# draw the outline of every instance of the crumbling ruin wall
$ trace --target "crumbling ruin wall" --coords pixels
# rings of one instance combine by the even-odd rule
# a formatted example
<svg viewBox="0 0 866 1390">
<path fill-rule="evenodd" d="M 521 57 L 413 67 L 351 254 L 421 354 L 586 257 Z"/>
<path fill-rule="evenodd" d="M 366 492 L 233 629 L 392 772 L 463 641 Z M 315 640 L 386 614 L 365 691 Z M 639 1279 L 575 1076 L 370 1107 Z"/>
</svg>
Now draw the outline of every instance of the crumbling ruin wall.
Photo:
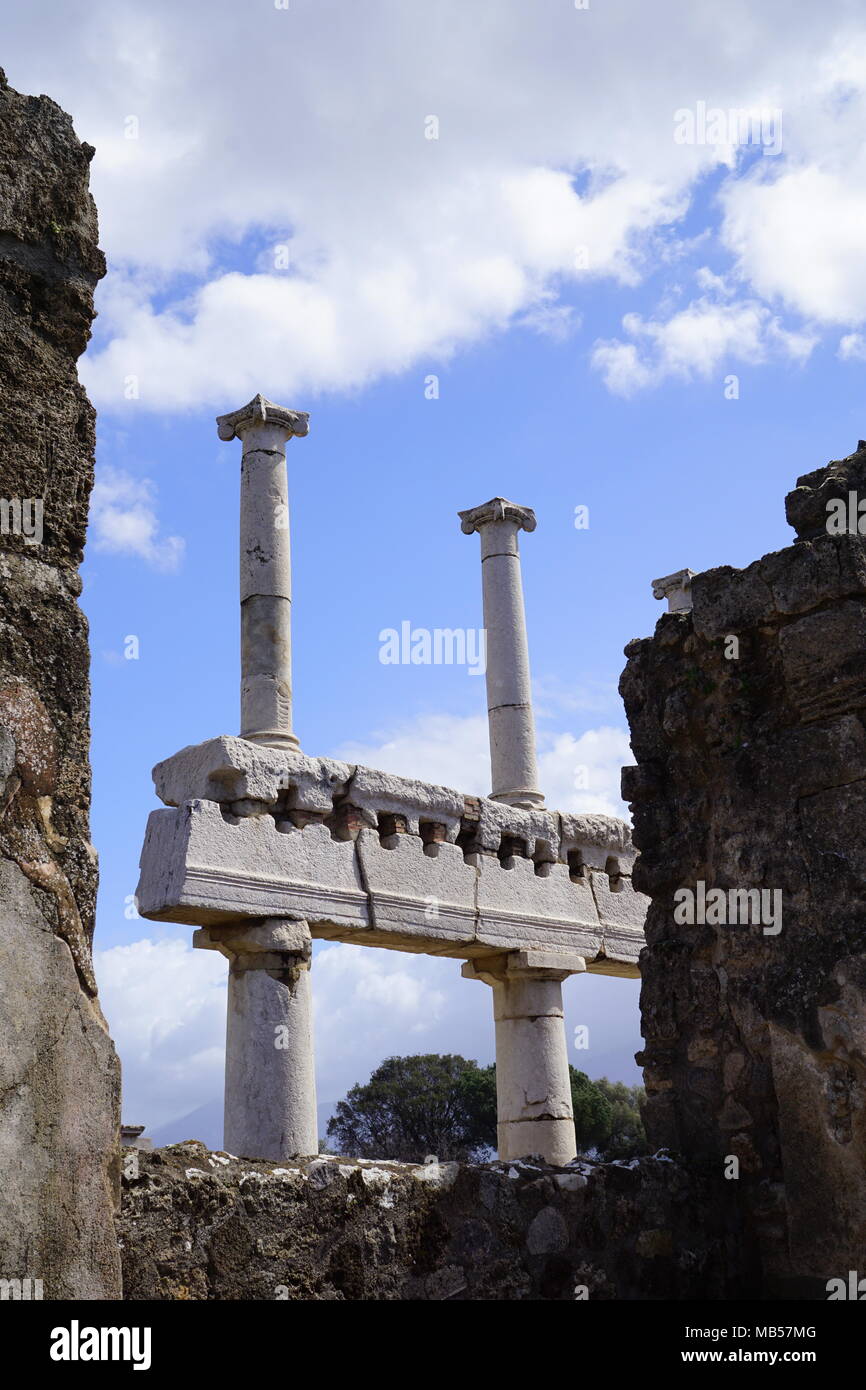
<svg viewBox="0 0 866 1390">
<path fill-rule="evenodd" d="M 866 444 L 855 455 L 800 479 L 786 506 L 798 541 L 744 569 L 719 568 L 692 579 L 693 611 L 662 615 L 653 637 L 631 643 L 621 685 L 638 766 L 623 771 L 623 795 L 632 803 L 638 860 L 633 883 L 651 898 L 642 963 L 642 1008 L 650 1142 L 670 1146 L 691 1168 L 721 1178 L 716 1198 L 751 1249 L 741 1291 L 824 1298 L 826 1281 L 866 1268 L 866 629 L 866 539 L 855 533 L 830 534 L 830 498 L 866 497 Z M 771 922 L 773 897 L 759 925 L 676 922 L 675 893 L 703 889 L 763 889 L 781 893 L 781 928 Z"/>
<path fill-rule="evenodd" d="M 0 1279 L 41 1279 L 45 1298 L 118 1298 L 119 1264 L 112 1221 L 119 1176 L 119 1067 L 96 996 L 90 960 L 97 870 L 88 830 L 90 787 L 88 646 L 85 620 L 78 606 L 79 574 L 93 473 L 94 413 L 77 379 L 76 362 L 89 339 L 95 285 L 104 272 L 94 206 L 88 191 L 90 148 L 77 140 L 69 117 L 47 97 L 24 97 L 11 89 L 0 71 L 0 687 L 0 1173 Z"/>
<path fill-rule="evenodd" d="M 609 1164 L 575 1163 L 557 1170 L 533 1159 L 489 1164 L 410 1164 L 326 1157 L 277 1163 L 239 1159 L 191 1141 L 151 1152 L 125 1151 L 123 1212 L 120 1224 L 125 1300 L 406 1300 L 421 1301 L 677 1299 L 723 1297 L 728 1259 L 726 1234 L 707 1220 L 708 1192 L 665 1154 Z"/>
</svg>

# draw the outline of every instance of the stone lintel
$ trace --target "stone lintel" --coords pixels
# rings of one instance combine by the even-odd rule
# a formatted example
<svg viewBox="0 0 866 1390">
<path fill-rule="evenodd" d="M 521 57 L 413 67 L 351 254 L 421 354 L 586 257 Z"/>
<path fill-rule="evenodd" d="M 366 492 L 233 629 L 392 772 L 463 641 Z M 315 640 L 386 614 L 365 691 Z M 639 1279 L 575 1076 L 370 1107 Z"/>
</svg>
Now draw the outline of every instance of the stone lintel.
<svg viewBox="0 0 866 1390">
<path fill-rule="evenodd" d="M 483 504 L 458 513 L 463 534 L 471 534 L 489 523 L 507 521 L 511 522 L 530 533 L 536 529 L 536 518 L 533 510 L 500 497 L 496 497 Z"/>
<path fill-rule="evenodd" d="M 309 413 L 296 411 L 274 403 L 258 393 L 252 400 L 238 410 L 216 417 L 219 439 L 227 441 L 242 437 L 246 429 L 265 425 L 281 426 L 285 431 L 286 438 L 306 436 L 309 432 Z"/>
<path fill-rule="evenodd" d="M 464 959 L 528 950 L 531 969 L 543 968 L 538 952 L 565 953 L 595 973 L 633 974 L 642 945 L 646 899 L 632 889 L 630 871 L 634 854 L 627 825 L 613 818 L 523 810 L 377 771 L 263 748 L 240 739 L 221 738 L 187 749 L 156 768 L 157 789 L 172 809 L 153 811 L 148 824 L 137 896 L 141 915 L 153 920 L 182 922 L 206 929 L 195 944 L 245 958 L 255 951 L 297 950 L 292 939 L 276 944 L 270 931 L 256 948 L 265 920 L 308 922 L 310 936 Z"/>
</svg>

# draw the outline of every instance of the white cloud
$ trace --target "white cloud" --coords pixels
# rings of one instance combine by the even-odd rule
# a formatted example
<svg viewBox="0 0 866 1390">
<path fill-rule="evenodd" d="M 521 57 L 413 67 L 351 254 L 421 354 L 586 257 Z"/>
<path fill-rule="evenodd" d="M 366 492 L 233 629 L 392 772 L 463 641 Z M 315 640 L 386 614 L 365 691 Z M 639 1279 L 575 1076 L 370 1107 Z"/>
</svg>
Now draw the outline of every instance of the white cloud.
<svg viewBox="0 0 866 1390">
<path fill-rule="evenodd" d="M 123 1065 L 124 1117 L 129 1123 L 146 1123 L 149 1128 L 190 1111 L 223 1086 L 227 962 L 216 952 L 194 950 L 180 939 L 143 940 L 95 952 L 95 966 L 102 1005 Z"/>
<path fill-rule="evenodd" d="M 100 292 L 101 321 L 82 372 L 99 405 L 134 410 L 182 409 L 204 402 L 226 408 L 257 389 L 288 398 L 359 387 L 381 376 L 440 359 L 519 320 L 560 331 L 555 299 L 598 276 L 636 287 L 648 267 L 677 259 L 677 239 L 664 231 L 681 218 L 699 178 L 720 170 L 728 250 L 762 295 L 778 295 L 815 319 L 843 311 L 846 277 L 856 283 L 849 313 L 866 313 L 866 260 L 856 235 L 866 182 L 857 143 L 864 83 L 862 21 L 811 4 L 732 0 L 723 13 L 666 0 L 650 6 L 638 0 L 582 13 L 564 1 L 529 15 L 524 0 L 439 0 L 432 7 L 378 0 L 357 7 L 338 0 L 294 0 L 288 9 L 155 2 L 142 10 L 96 0 L 86 12 L 49 10 L 39 0 L 11 19 L 5 37 L 9 78 L 24 90 L 47 90 L 73 113 L 79 133 L 97 146 L 92 180 L 114 281 Z M 734 150 L 674 141 L 674 112 L 698 99 L 727 108 L 784 108 L 786 153 L 754 174 Z M 614 383 L 641 375 L 633 355 L 621 350 L 607 368 Z M 130 373 L 140 377 L 140 400 L 125 403 L 121 386 Z M 289 247 L 288 268 L 274 266 L 274 247 Z M 439 139 L 424 139 L 429 115 L 439 119 Z M 50 13 L 52 44 L 36 42 Z"/>
<path fill-rule="evenodd" d="M 840 340 L 837 352 L 838 357 L 843 360 L 866 361 L 866 340 L 861 333 L 852 333 L 843 336 Z"/>
<path fill-rule="evenodd" d="M 387 1054 L 438 1050 L 439 1044 L 433 1042 L 445 1014 L 452 985 L 459 979 L 459 962 L 345 944 L 326 946 L 317 952 L 314 967 L 317 1068 L 322 1096 L 329 1098 L 347 1087 L 347 1072 L 357 1071 L 353 1079 L 364 1079 Z"/>
<path fill-rule="evenodd" d="M 626 396 L 670 378 L 688 381 L 696 378 L 705 379 L 728 363 L 754 365 L 777 359 L 804 362 L 817 341 L 812 333 L 787 330 L 766 306 L 756 301 L 721 302 L 704 295 L 664 320 L 646 320 L 634 313 L 623 317 L 623 329 L 633 341 L 612 340 L 595 343 L 591 364 L 601 373 L 607 386 L 613 393 Z"/>
<path fill-rule="evenodd" d="M 523 313 L 516 321 L 522 327 L 530 329 L 541 336 L 549 338 L 557 342 L 564 342 L 579 329 L 581 322 L 580 316 L 576 314 L 573 306 L 542 301 L 537 305 Z"/>
<path fill-rule="evenodd" d="M 223 1090 L 227 963 L 218 952 L 195 950 L 183 939 L 143 939 L 94 954 L 102 1005 L 123 1065 L 124 1120 L 155 1129 L 214 1100 Z M 356 1080 L 363 1080 L 388 1053 L 439 1050 L 441 1039 L 432 1040 L 451 1004 L 448 993 L 459 978 L 459 962 L 360 947 L 327 945 L 317 951 L 313 965 L 318 1085 L 323 1100 L 338 1098 Z"/>
<path fill-rule="evenodd" d="M 539 756 L 539 778 L 548 805 L 555 809 L 578 812 L 594 812 L 629 819 L 628 810 L 620 795 L 620 775 L 622 767 L 634 763 L 628 735 L 624 729 L 607 726 L 584 731 L 578 738 L 570 733 L 562 733 L 542 740 Z"/>
<path fill-rule="evenodd" d="M 347 743 L 333 752 L 335 757 L 401 775 L 452 787 L 473 795 L 489 795 L 490 771 L 487 716 L 422 715 L 367 743 Z M 627 733 L 621 728 L 603 726 L 580 733 L 538 731 L 539 780 L 549 807 L 562 810 L 593 812 L 628 817 L 627 809 L 619 795 L 620 767 L 634 762 Z"/>
<path fill-rule="evenodd" d="M 150 479 L 137 479 L 125 472 L 108 466 L 100 469 L 92 494 L 90 532 L 94 547 L 100 551 L 119 554 L 136 555 L 158 570 L 173 571 L 177 569 L 183 556 L 184 540 L 178 536 L 159 537 L 159 520 L 154 509 L 155 486 Z"/>
<path fill-rule="evenodd" d="M 483 715 L 459 716 L 432 714 L 422 715 L 368 741 L 342 744 L 333 754 L 337 758 L 377 768 L 392 773 L 459 789 L 473 795 L 487 795 L 490 789 L 490 772 L 487 717 Z"/>
</svg>

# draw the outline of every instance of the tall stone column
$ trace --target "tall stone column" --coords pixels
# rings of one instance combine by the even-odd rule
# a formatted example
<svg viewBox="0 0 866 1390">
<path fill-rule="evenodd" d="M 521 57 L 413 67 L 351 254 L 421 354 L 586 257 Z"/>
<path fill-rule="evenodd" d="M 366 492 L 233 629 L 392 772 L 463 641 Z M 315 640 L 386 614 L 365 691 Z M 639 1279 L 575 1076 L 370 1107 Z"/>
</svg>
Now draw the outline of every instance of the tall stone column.
<svg viewBox="0 0 866 1390">
<path fill-rule="evenodd" d="M 463 533 L 479 532 L 481 541 L 484 626 L 487 634 L 486 675 L 492 782 L 491 799 L 513 806 L 528 808 L 543 806 L 543 795 L 539 790 L 526 627 L 517 533 L 521 528 L 531 532 L 537 524 L 533 511 L 497 497 L 478 507 L 459 513 Z"/>
<path fill-rule="evenodd" d="M 227 1151 L 244 1157 L 277 1160 L 318 1153 L 318 1137 L 310 981 L 311 939 L 306 922 L 268 919 L 258 924 L 203 928 L 195 933 L 194 946 L 220 950 L 230 960 L 226 1038 L 224 1144 Z"/>
<path fill-rule="evenodd" d="M 472 959 L 463 966 L 463 976 L 490 984 L 494 995 L 498 1153 L 501 1160 L 539 1155 L 552 1165 L 565 1165 L 577 1155 L 562 999 L 562 983 L 569 975 L 586 969 L 583 958 L 555 953 L 518 951 L 487 959 Z"/>
<path fill-rule="evenodd" d="M 279 406 L 259 394 L 243 408 L 217 418 L 219 438 L 228 441 L 240 437 L 243 446 L 240 521 L 241 678 L 241 737 L 270 747 L 296 749 L 300 746 L 292 728 L 291 612 L 291 563 L 285 443 L 291 438 L 307 435 L 309 415 Z"/>
</svg>

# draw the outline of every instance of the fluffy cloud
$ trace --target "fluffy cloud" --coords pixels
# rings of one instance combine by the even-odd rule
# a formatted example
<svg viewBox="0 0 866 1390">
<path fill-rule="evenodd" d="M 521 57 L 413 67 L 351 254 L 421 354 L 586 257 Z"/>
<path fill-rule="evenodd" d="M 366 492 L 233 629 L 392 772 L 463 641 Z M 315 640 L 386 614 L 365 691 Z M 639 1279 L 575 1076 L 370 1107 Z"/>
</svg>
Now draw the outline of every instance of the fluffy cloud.
<svg viewBox="0 0 866 1390">
<path fill-rule="evenodd" d="M 707 378 L 722 365 L 740 363 L 755 365 L 776 358 L 803 363 L 817 341 L 809 331 L 796 332 L 786 329 L 768 308 L 757 301 L 725 302 L 704 295 L 664 320 L 645 320 L 635 313 L 624 316 L 623 328 L 633 341 L 611 340 L 596 343 L 591 360 L 612 392 L 625 396 L 669 378 L 684 380 Z M 704 281 L 711 277 L 704 271 Z"/>
<path fill-rule="evenodd" d="M 294 0 L 288 9 L 160 0 L 144 8 L 98 0 L 83 11 L 36 0 L 11 19 L 5 37 L 9 78 L 25 90 L 47 90 L 74 114 L 79 133 L 97 146 L 92 179 L 113 276 L 101 293 L 97 340 L 82 369 L 100 406 L 152 411 L 231 402 L 262 387 L 278 397 L 349 388 L 446 356 L 517 321 L 564 336 L 569 316 L 557 313 L 557 298 L 601 277 L 636 288 L 647 268 L 671 259 L 671 239 L 701 178 L 717 169 L 724 217 L 722 241 L 751 297 L 777 298 L 812 319 L 850 322 L 866 316 L 866 260 L 856 234 L 866 186 L 856 132 L 862 127 L 864 23 L 845 6 L 732 0 L 723 13 L 670 0 L 577 10 L 566 1 L 530 10 L 522 0 L 439 0 L 423 7 L 400 0 Z M 725 108 L 783 108 L 783 156 L 753 160 L 728 147 L 675 141 L 675 113 L 698 100 Z M 633 342 L 611 347 L 603 370 L 615 389 L 659 379 Z M 140 379 L 140 399 L 124 401 L 123 382 L 132 373 Z M 50 21 L 52 45 L 35 41 Z M 700 214 L 715 233 L 716 210 Z"/>
<path fill-rule="evenodd" d="M 144 939 L 94 954 L 102 1004 L 123 1064 L 124 1118 L 156 1130 L 167 1122 L 219 1100 L 223 1087 L 227 965 L 220 953 L 195 950 L 184 939 Z M 317 1065 L 319 1091 L 324 1100 L 338 1099 L 355 1080 L 363 1080 L 389 1053 L 447 1050 L 447 1032 L 453 1026 L 454 986 L 459 980 L 459 963 L 355 946 L 326 944 L 317 950 L 314 964 Z"/>
<path fill-rule="evenodd" d="M 107 466 L 100 469 L 91 498 L 90 538 L 98 551 L 138 556 L 157 570 L 176 571 L 183 556 L 184 540 L 178 536 L 160 537 L 158 520 L 154 506 L 155 488 L 150 479 L 137 479 L 121 470 Z"/>
<path fill-rule="evenodd" d="M 487 716 L 422 715 L 368 743 L 348 743 L 335 750 L 334 756 L 350 762 L 358 762 L 400 775 L 439 783 L 475 795 L 487 795 L 491 789 Z M 627 809 L 619 795 L 620 767 L 634 762 L 627 733 L 621 728 L 602 726 L 577 735 L 567 732 L 539 731 L 539 780 L 549 806 L 563 810 L 593 812 L 627 817 Z"/>
<path fill-rule="evenodd" d="M 226 979 L 225 960 L 216 952 L 194 950 L 180 939 L 146 939 L 94 953 L 102 1005 L 123 1064 L 124 1116 L 131 1123 L 147 1123 L 149 1128 L 194 1109 L 206 1098 L 221 1091 L 224 1066 Z"/>
</svg>

